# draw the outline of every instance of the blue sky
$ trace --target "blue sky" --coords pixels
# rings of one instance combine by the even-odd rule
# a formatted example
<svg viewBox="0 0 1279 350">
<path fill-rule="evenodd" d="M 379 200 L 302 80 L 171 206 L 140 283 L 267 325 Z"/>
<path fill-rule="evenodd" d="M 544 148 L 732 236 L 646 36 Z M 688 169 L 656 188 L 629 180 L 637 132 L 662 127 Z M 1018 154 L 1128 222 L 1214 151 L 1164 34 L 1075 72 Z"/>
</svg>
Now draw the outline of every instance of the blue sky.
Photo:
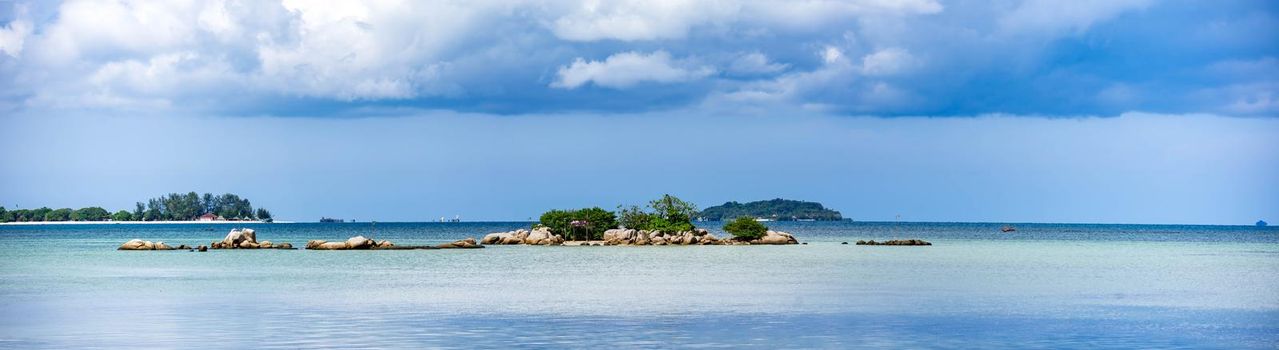
<svg viewBox="0 0 1279 350">
<path fill-rule="evenodd" d="M 458 215 L 471 219 L 525 219 L 549 208 L 640 203 L 668 191 L 704 205 L 779 197 L 819 201 L 862 220 L 1017 221 L 1203 223 L 1249 223 L 1261 218 L 1279 222 L 1279 8 L 1270 1 L 867 1 L 527 1 L 482 2 L 125 1 L 0 2 L 0 146 L 8 152 L 0 166 L 0 206 L 124 206 L 172 191 L 234 192 L 288 219 L 313 220 L 322 215 L 370 220 L 419 220 Z"/>
</svg>

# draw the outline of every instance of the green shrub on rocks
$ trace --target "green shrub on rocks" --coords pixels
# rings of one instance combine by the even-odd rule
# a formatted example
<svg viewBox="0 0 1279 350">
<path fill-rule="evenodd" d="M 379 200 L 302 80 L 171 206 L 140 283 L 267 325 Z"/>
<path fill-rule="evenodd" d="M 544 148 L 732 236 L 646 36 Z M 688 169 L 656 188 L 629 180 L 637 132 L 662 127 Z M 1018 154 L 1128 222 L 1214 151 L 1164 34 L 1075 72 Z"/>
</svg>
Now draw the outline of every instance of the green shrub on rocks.
<svg viewBox="0 0 1279 350">
<path fill-rule="evenodd" d="M 724 230 L 738 238 L 747 239 L 757 239 L 764 236 L 769 227 L 762 224 L 751 217 L 743 216 L 732 221 L 723 226 Z"/>
<path fill-rule="evenodd" d="M 651 223 L 654 218 L 654 215 L 644 211 L 643 209 L 638 206 L 632 205 L 630 206 L 619 206 L 618 212 L 619 216 L 618 221 L 621 227 L 629 229 L 644 230 L 649 229 Z"/>
<path fill-rule="evenodd" d="M 650 202 L 648 208 L 653 211 L 647 212 L 637 206 L 619 207 L 621 214 L 621 225 L 629 229 L 645 230 L 669 233 L 692 231 L 695 227 L 692 223 L 692 218 L 697 212 L 696 206 L 671 195 L 667 194 Z"/>
<path fill-rule="evenodd" d="M 586 239 L 597 240 L 602 239 L 604 230 L 612 229 L 617 227 L 616 215 L 612 212 L 596 207 L 573 210 L 552 210 L 540 215 L 539 224 L 548 227 L 552 233 L 561 235 L 566 239 Z M 577 226 L 572 225 L 574 221 L 580 222 Z"/>
</svg>

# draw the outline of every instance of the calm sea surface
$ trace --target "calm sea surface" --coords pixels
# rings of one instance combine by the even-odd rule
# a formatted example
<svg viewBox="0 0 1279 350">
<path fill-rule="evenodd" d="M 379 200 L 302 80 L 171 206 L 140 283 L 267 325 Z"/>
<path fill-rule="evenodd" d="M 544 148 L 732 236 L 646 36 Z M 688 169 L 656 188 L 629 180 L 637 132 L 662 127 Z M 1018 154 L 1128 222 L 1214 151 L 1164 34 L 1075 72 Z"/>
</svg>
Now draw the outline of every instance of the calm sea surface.
<svg viewBox="0 0 1279 350">
<path fill-rule="evenodd" d="M 233 225 L 98 225 L 0 226 L 0 348 L 294 348 L 319 347 L 418 348 L 526 347 L 541 348 L 744 348 L 1279 348 L 1279 229 L 1244 226 L 1186 226 L 1018 224 L 1016 233 L 999 233 L 1000 224 L 804 222 L 768 224 L 793 233 L 807 246 L 565 247 L 494 246 L 476 250 L 385 251 L 289 251 L 271 250 L 122 252 L 114 248 L 131 238 L 195 245 L 220 239 Z M 378 223 L 375 230 L 368 224 L 252 224 L 260 239 L 302 245 L 309 239 L 339 240 L 359 234 L 406 244 L 438 243 L 529 226 L 515 223 Z M 876 247 L 839 244 L 858 239 L 924 238 L 935 244 L 929 247 Z M 703 223 L 722 237 L 718 223 Z"/>
</svg>

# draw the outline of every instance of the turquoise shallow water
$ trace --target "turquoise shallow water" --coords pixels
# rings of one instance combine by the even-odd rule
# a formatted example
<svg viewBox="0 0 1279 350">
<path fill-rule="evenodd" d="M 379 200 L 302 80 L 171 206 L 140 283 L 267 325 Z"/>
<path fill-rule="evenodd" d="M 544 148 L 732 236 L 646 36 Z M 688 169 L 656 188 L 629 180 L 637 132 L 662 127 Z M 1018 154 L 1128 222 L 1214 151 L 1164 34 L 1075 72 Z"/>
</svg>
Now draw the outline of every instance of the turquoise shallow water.
<svg viewBox="0 0 1279 350">
<path fill-rule="evenodd" d="M 452 347 L 701 347 L 822 348 L 875 347 L 950 348 L 1279 348 L 1279 260 L 1279 230 L 1242 226 L 1183 226 L 1017 224 L 1018 233 L 999 233 L 1000 224 L 807 222 L 769 224 L 794 234 L 809 245 L 729 247 L 550 247 L 494 246 L 478 250 L 388 251 L 304 251 L 121 252 L 113 249 L 127 239 L 161 240 L 176 244 L 205 244 L 224 235 L 231 225 L 120 225 L 0 226 L 0 348 L 163 347 L 287 348 L 335 346 L 387 348 Z M 256 224 L 259 239 L 300 244 L 309 239 L 341 239 L 360 233 L 405 244 L 429 244 L 523 227 L 528 223 L 379 223 L 375 231 L 363 224 Z M 839 244 L 845 241 L 919 237 L 936 243 L 929 247 L 874 247 Z"/>
</svg>

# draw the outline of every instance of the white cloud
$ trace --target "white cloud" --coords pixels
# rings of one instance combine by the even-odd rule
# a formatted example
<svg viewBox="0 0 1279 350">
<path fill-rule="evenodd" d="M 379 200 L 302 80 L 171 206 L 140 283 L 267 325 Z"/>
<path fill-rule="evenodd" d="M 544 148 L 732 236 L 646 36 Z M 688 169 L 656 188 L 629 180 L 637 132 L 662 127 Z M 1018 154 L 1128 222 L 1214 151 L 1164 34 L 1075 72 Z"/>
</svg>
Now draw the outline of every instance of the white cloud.
<svg viewBox="0 0 1279 350">
<path fill-rule="evenodd" d="M 334 4 L 303 1 L 285 1 L 284 6 L 301 18 L 295 30 L 296 40 L 264 43 L 257 50 L 261 66 L 260 81 L 280 91 L 304 96 L 329 97 L 345 100 L 414 98 L 431 92 L 419 90 L 418 86 L 427 85 L 455 47 L 466 44 L 463 39 L 467 32 L 478 30 L 477 24 L 493 17 L 490 12 L 499 7 L 463 6 L 458 3 L 431 2 L 395 4 L 379 2 Z"/>
<path fill-rule="evenodd" d="M 649 54 L 630 52 L 617 53 L 602 61 L 587 61 L 581 58 L 576 59 L 571 65 L 561 67 L 557 72 L 558 79 L 549 85 L 556 88 L 573 89 L 591 82 L 598 86 L 619 89 L 627 88 L 642 82 L 671 83 L 683 82 L 703 78 L 713 73 L 715 69 L 705 66 L 697 67 L 672 61 L 669 53 L 660 50 Z"/>
<path fill-rule="evenodd" d="M 43 25 L 42 33 L 26 38 L 30 54 L 18 79 L 45 79 L 27 102 L 69 107 L 81 99 L 87 107 L 100 100 L 113 105 L 127 105 L 131 100 L 147 107 L 197 91 L 222 96 L 257 94 L 296 96 L 341 100 L 405 99 L 440 93 L 439 71 L 484 21 L 499 21 L 506 4 L 428 3 L 344 2 L 337 4 L 296 1 L 270 2 L 229 0 L 208 2 L 74 1 L 59 5 L 56 19 Z M 224 88 L 176 84 L 199 75 L 203 81 L 218 81 Z M 20 41 L 11 49 L 5 32 L 0 32 L 4 52 L 15 56 L 22 49 Z M 21 38 L 31 31 L 26 21 L 9 24 Z"/>
<path fill-rule="evenodd" d="M 833 64 L 841 62 L 844 58 L 843 53 L 839 48 L 832 46 L 828 46 L 824 48 L 821 54 L 824 63 L 829 64 Z"/>
<path fill-rule="evenodd" d="M 628 41 L 639 40 L 674 39 L 683 38 L 691 27 L 729 16 L 736 10 L 732 3 L 717 1 L 675 0 L 657 1 L 631 0 L 608 1 L 588 0 L 574 6 L 565 14 L 551 22 L 550 28 L 559 38 L 576 41 L 591 41 L 609 39 Z"/>
<path fill-rule="evenodd" d="M 908 15 L 933 14 L 943 11 L 943 6 L 935 0 L 819 0 L 794 1 L 778 0 L 774 1 L 751 1 L 743 5 L 742 21 L 754 24 L 772 25 L 791 30 L 821 30 L 829 24 L 851 19 L 888 17 Z"/>
<path fill-rule="evenodd" d="M 784 70 L 789 66 L 786 64 L 771 62 L 767 56 L 759 52 L 753 52 L 740 55 L 728 66 L 727 71 L 737 74 L 747 75 L 766 74 L 778 73 Z"/>
<path fill-rule="evenodd" d="M 884 76 L 893 75 L 907 71 L 918 64 L 918 60 L 905 50 L 898 48 L 886 48 L 867 55 L 862 58 L 862 62 L 861 73 L 869 76 Z"/>
<path fill-rule="evenodd" d="M 815 111 L 839 113 L 866 113 L 885 108 L 892 108 L 918 102 L 918 96 L 908 89 L 880 79 L 907 72 L 908 68 L 917 65 L 916 60 L 905 50 L 893 48 L 880 50 L 864 56 L 860 66 L 850 62 L 843 49 L 833 46 L 826 46 L 814 53 L 821 58 L 823 64 L 811 70 L 786 73 L 769 80 L 756 81 L 741 85 L 737 90 L 712 95 L 710 101 L 745 105 L 749 107 L 792 105 Z"/>
<path fill-rule="evenodd" d="M 1075 33 L 1080 33 L 1090 28 L 1092 24 L 1113 18 L 1129 11 L 1142 9 L 1152 4 L 1152 0 L 1083 0 L 1069 1 L 1047 0 L 1026 0 L 1000 18 L 999 23 L 1004 30 L 1013 33 L 1056 33 L 1060 32 Z"/>
<path fill-rule="evenodd" d="M 739 24 L 749 27 L 777 26 L 781 29 L 818 29 L 829 23 L 865 16 L 876 16 L 938 13 L 943 7 L 934 0 L 816 0 L 796 1 L 774 0 L 736 1 L 714 0 L 622 0 L 610 1 L 589 0 L 572 3 L 562 8 L 563 12 L 547 25 L 561 39 L 576 41 L 618 40 L 625 41 L 683 39 L 694 27 Z"/>
<path fill-rule="evenodd" d="M 16 20 L 11 22 L 7 25 L 0 29 L 0 51 L 12 57 L 18 57 L 21 55 L 26 37 L 31 33 L 33 25 L 30 21 L 24 20 Z"/>
</svg>

